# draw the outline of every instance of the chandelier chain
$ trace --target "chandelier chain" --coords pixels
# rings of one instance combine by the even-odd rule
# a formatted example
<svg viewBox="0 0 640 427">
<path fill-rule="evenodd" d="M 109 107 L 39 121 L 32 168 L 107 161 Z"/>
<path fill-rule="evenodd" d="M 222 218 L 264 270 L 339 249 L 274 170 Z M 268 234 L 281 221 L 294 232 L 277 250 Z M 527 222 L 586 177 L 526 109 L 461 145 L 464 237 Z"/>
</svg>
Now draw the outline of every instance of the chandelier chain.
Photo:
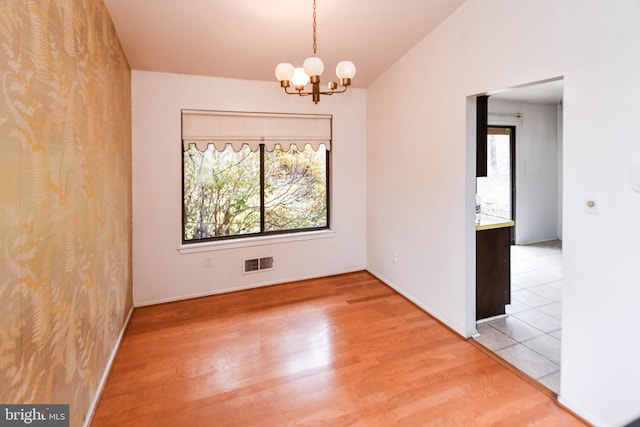
<svg viewBox="0 0 640 427">
<path fill-rule="evenodd" d="M 314 0 L 313 3 L 313 56 L 317 56 L 317 50 L 316 29 L 316 0 Z"/>
</svg>

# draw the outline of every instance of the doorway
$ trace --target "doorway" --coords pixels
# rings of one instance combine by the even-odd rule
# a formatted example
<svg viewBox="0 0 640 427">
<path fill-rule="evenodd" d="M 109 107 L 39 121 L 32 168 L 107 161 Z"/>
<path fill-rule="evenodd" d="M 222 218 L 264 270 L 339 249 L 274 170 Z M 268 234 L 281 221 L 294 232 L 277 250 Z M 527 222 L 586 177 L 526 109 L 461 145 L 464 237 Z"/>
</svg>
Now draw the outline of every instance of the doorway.
<svg viewBox="0 0 640 427">
<path fill-rule="evenodd" d="M 508 199 L 502 182 L 501 208 L 497 209 L 495 215 L 506 216 L 505 201 L 509 200 L 511 214 L 516 224 L 512 239 L 510 272 L 511 280 L 511 303 L 506 306 L 506 315 L 479 322 L 477 341 L 520 370 L 558 394 L 560 389 L 562 318 L 562 151 L 562 79 L 495 92 L 489 97 L 488 127 L 496 129 L 493 133 L 506 132 L 503 128 L 512 128 L 514 145 L 512 153 L 511 186 Z M 483 207 L 487 212 L 493 209 L 490 199 Z M 489 145 L 487 158 L 491 163 L 491 145 Z M 480 181 L 486 178 L 478 178 L 478 191 L 482 192 Z M 496 161 L 498 161 L 500 148 L 496 146 Z M 517 130 L 518 136 L 517 143 L 514 136 Z M 488 142 L 491 137 L 488 131 Z"/>
</svg>

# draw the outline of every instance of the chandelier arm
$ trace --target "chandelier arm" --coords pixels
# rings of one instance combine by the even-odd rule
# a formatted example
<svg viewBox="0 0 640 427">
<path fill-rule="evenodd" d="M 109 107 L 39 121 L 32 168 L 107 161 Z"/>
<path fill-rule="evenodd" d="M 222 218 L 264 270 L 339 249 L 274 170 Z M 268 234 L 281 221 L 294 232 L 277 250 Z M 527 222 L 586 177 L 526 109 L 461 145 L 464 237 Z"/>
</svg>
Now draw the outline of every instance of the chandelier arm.
<svg viewBox="0 0 640 427">
<path fill-rule="evenodd" d="M 287 87 L 284 88 L 285 93 L 289 94 L 290 95 L 309 96 L 313 95 L 313 92 L 302 91 L 292 90 L 294 91 L 289 91 Z M 345 93 L 349 87 L 343 85 L 343 89 L 339 90 L 325 91 L 319 91 L 319 94 L 324 95 L 330 95 L 334 94 Z"/>
<path fill-rule="evenodd" d="M 284 88 L 286 94 L 292 95 L 307 96 L 313 95 L 313 93 L 311 92 L 299 91 L 294 89 L 294 91 L 289 91 L 287 87 Z"/>
<path fill-rule="evenodd" d="M 318 92 L 322 95 L 329 95 L 343 93 L 347 91 L 348 87 L 349 86 L 343 86 L 343 89 L 341 90 L 322 91 Z"/>
</svg>

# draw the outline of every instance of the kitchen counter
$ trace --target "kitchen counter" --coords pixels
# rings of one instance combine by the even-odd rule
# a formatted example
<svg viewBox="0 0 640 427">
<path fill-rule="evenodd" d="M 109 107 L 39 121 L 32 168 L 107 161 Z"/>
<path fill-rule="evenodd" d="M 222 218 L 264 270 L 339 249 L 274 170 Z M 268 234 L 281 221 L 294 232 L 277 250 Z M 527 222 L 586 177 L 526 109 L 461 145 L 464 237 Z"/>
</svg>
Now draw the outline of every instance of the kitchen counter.
<svg viewBox="0 0 640 427">
<path fill-rule="evenodd" d="M 511 227 L 515 226 L 515 222 L 512 220 L 485 215 L 481 215 L 480 224 L 476 223 L 476 231 L 495 229 L 498 228 Z"/>
</svg>

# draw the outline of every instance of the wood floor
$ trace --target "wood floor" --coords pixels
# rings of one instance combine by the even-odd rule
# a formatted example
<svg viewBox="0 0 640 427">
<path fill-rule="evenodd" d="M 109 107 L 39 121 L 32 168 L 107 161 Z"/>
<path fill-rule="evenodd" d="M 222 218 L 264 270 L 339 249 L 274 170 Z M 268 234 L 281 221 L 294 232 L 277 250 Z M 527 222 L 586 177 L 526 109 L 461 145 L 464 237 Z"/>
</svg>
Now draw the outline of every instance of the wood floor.
<svg viewBox="0 0 640 427">
<path fill-rule="evenodd" d="M 368 273 L 359 272 L 211 297 L 135 309 L 93 419 L 92 426 L 340 426 L 494 426 L 564 426 L 583 425 L 580 421 L 558 407 L 551 398 L 439 323 Z"/>
</svg>

